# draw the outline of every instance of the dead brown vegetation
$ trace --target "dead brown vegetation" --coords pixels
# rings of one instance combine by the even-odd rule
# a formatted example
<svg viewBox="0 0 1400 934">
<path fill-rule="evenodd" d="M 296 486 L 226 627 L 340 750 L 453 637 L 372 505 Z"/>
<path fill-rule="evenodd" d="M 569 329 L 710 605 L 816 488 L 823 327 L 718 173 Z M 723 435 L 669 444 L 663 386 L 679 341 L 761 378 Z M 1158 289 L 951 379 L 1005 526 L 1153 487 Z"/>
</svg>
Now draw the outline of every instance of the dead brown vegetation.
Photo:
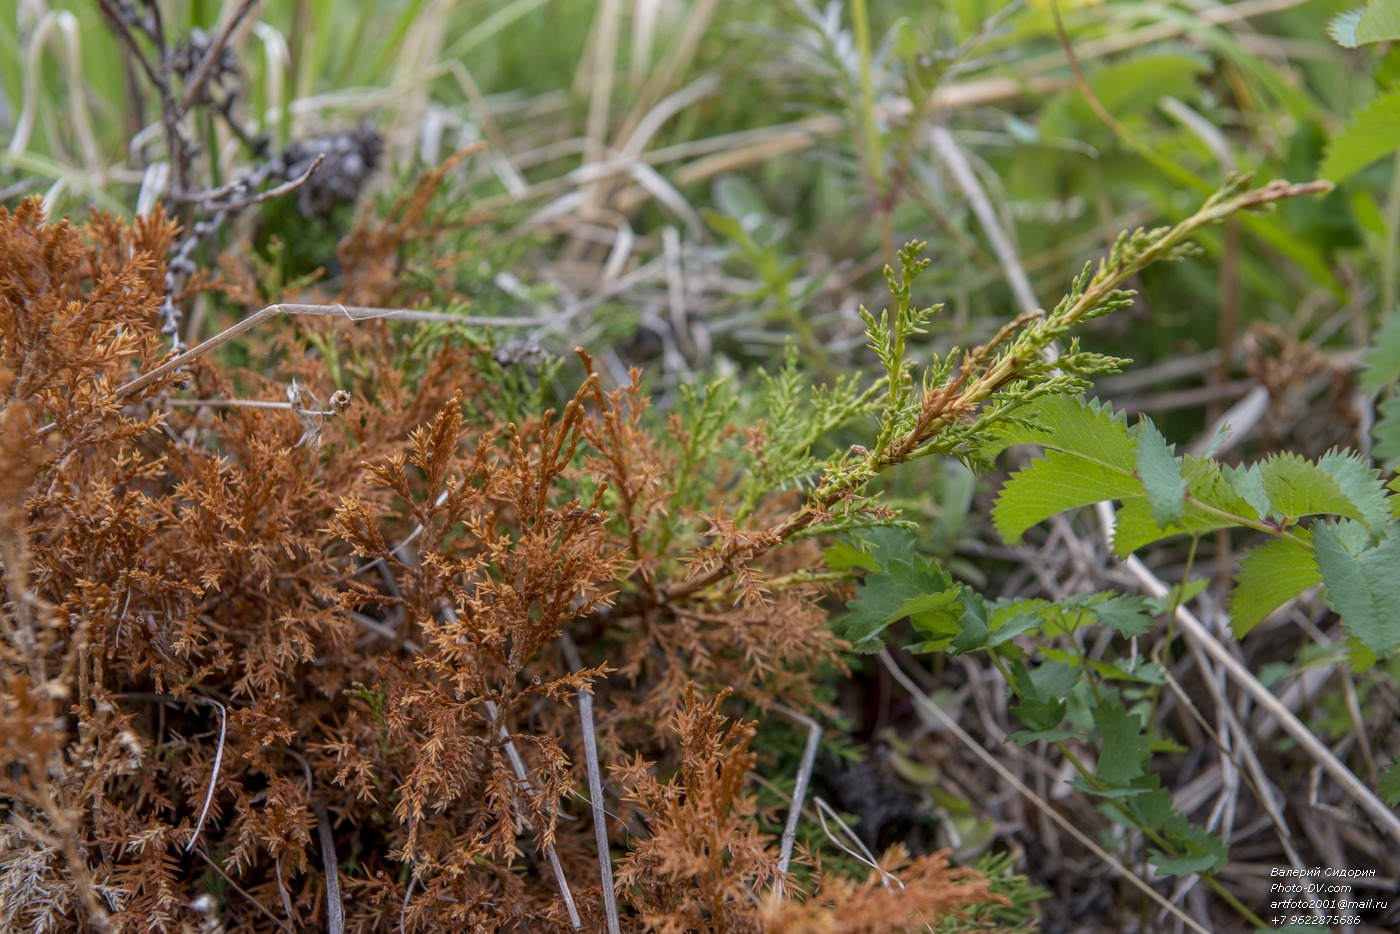
<svg viewBox="0 0 1400 934">
<path fill-rule="evenodd" d="M 775 702 L 811 708 L 814 673 L 838 657 L 821 602 L 826 586 L 803 572 L 821 561 L 810 543 L 773 549 L 764 532 L 795 503 L 775 493 L 741 525 L 728 518 L 723 484 L 682 485 L 690 424 L 651 431 L 637 385 L 606 390 L 584 354 L 586 376 L 566 406 L 503 424 L 483 405 L 482 350 L 456 337 L 442 340 L 407 373 L 395 365 L 401 336 L 386 323 L 322 319 L 253 338 L 247 357 L 273 361 L 254 372 L 204 356 L 132 393 L 123 387 L 165 359 L 159 316 L 174 225 L 158 212 L 128 225 L 101 214 L 80 225 L 47 221 L 35 201 L 0 214 L 0 548 L 3 561 L 0 740 L 8 766 L 0 777 L 0 925 L 45 930 L 593 930 L 604 925 L 576 702 L 579 691 L 598 691 L 600 755 L 617 798 L 607 830 L 618 864 L 615 890 L 625 930 L 897 931 L 991 899 L 985 881 L 948 867 L 944 858 L 893 855 L 869 879 L 806 871 L 786 878 L 786 899 L 773 896 L 779 849 L 748 781 L 756 723 L 725 720 L 724 692 L 762 708 Z M 411 301 L 385 267 L 423 207 L 410 199 L 396 218 L 346 241 L 346 302 Z M 298 327 L 347 349 L 355 361 L 335 383 L 323 356 L 298 350 Z M 355 401 L 328 412 L 306 403 L 337 389 Z M 226 405 L 219 400 L 292 398 L 283 409 Z M 572 886 L 576 925 L 559 874 Z M 178 393 L 203 404 L 168 405 Z"/>
</svg>

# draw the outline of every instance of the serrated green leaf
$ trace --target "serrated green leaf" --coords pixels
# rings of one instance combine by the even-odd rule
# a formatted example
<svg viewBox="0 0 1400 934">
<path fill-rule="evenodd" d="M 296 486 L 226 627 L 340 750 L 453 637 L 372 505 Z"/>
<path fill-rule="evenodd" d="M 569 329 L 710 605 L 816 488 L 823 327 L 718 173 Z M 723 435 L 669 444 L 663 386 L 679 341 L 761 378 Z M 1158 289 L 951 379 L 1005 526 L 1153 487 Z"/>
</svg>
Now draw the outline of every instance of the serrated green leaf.
<svg viewBox="0 0 1400 934">
<path fill-rule="evenodd" d="M 1029 696 L 1044 699 L 1056 699 L 1066 697 L 1082 679 L 1082 672 L 1079 667 L 1073 664 L 1053 662 L 1048 662 L 1038 666 L 1030 675 L 1031 690 L 1027 692 Z"/>
<path fill-rule="evenodd" d="M 1233 467 L 1221 466 L 1221 475 L 1224 482 L 1231 487 L 1238 496 L 1250 504 L 1255 511 L 1253 518 L 1258 519 L 1269 515 L 1272 506 L 1263 487 L 1262 474 L 1258 464 Z"/>
<path fill-rule="evenodd" d="M 1400 39 L 1400 4 L 1393 0 L 1370 0 L 1361 16 L 1356 35 L 1359 42 L 1370 43 Z"/>
<path fill-rule="evenodd" d="M 1336 14 L 1328 22 L 1326 30 L 1333 41 L 1344 48 L 1353 49 L 1360 45 L 1359 32 L 1361 18 L 1366 9 L 1362 7 Z"/>
<path fill-rule="evenodd" d="M 854 569 L 859 569 L 875 572 L 881 571 L 881 565 L 872 553 L 849 544 L 839 542 L 823 550 L 823 557 L 828 568 L 833 571 L 838 572 Z"/>
<path fill-rule="evenodd" d="M 1294 520 L 1311 515 L 1334 515 L 1359 520 L 1363 519 L 1362 510 L 1345 495 L 1335 479 L 1317 465 L 1296 454 L 1283 453 L 1272 456 L 1259 465 L 1262 485 L 1274 512 L 1279 516 Z"/>
<path fill-rule="evenodd" d="M 1044 619 L 1038 611 L 1045 601 L 1018 601 L 1007 603 L 998 603 L 993 613 L 992 631 L 988 639 L 988 647 L 1001 645 L 1018 635 L 1033 631 L 1043 625 Z"/>
<path fill-rule="evenodd" d="M 1400 616 L 1395 612 L 1400 602 L 1400 524 L 1392 523 L 1388 535 L 1379 545 L 1353 552 L 1335 527 L 1319 522 L 1312 527 L 1317 566 L 1327 587 L 1326 601 L 1340 616 L 1344 626 L 1378 657 L 1387 657 L 1400 647 Z"/>
<path fill-rule="evenodd" d="M 902 608 L 907 601 L 931 594 L 941 593 L 952 587 L 952 581 L 946 574 L 927 562 L 913 563 L 907 560 L 890 559 L 887 572 L 869 575 L 858 591 L 856 598 L 847 604 L 849 612 L 844 623 L 844 638 L 853 643 L 859 643 L 878 635 L 890 624 L 907 615 Z"/>
<path fill-rule="evenodd" d="M 963 631 L 950 643 L 950 649 L 955 653 L 966 653 L 986 645 L 990 634 L 990 613 L 985 600 L 981 595 L 967 588 L 962 588 L 961 602 L 963 610 L 958 622 Z"/>
<path fill-rule="evenodd" d="M 1044 731 L 1051 730 L 1063 720 L 1068 708 L 1066 701 L 1057 701 L 1027 698 L 1010 708 L 1011 712 L 1032 731 Z"/>
<path fill-rule="evenodd" d="M 993 509 L 994 523 L 1003 540 L 1012 545 L 1018 544 L 1028 528 L 1058 513 L 1108 499 L 1120 499 L 1142 494 L 1141 483 L 1132 472 L 1059 450 L 1049 450 L 1045 457 L 1014 475 L 1003 488 Z"/>
<path fill-rule="evenodd" d="M 1087 606 L 1100 621 L 1126 638 L 1130 638 L 1143 635 L 1153 627 L 1153 621 L 1148 612 L 1147 602 L 1144 598 L 1124 595 L 1109 595 L 1101 599 L 1096 600 Z"/>
<path fill-rule="evenodd" d="M 993 456 L 1008 447 L 1019 444 L 1032 444 L 1076 454 L 1121 472 L 1130 473 L 1135 469 L 1133 446 L 1125 416 L 1096 400 L 1087 402 L 1080 397 L 1044 396 L 1019 409 L 1017 422 L 1001 426 L 997 440 L 988 446 L 988 456 Z"/>
<path fill-rule="evenodd" d="M 876 560 L 881 568 L 887 569 L 892 561 L 899 560 L 907 561 L 915 549 L 916 537 L 913 532 L 908 529 L 895 526 L 882 526 L 863 530 L 859 535 L 868 546 L 868 551 Z"/>
<path fill-rule="evenodd" d="M 916 631 L 930 640 L 923 646 L 923 651 L 931 651 L 943 648 L 963 631 L 959 621 L 962 608 L 959 602 L 963 589 L 959 587 L 954 587 L 939 593 L 922 595 L 905 600 L 900 607 L 896 618 L 909 617 Z"/>
<path fill-rule="evenodd" d="M 1364 368 L 1361 379 L 1362 390 L 1368 393 L 1375 393 L 1400 378 L 1400 311 L 1394 311 L 1384 316 L 1379 331 L 1374 335 L 1372 346 L 1364 355 Z"/>
<path fill-rule="evenodd" d="M 1372 432 L 1374 440 L 1372 455 L 1392 470 L 1400 460 L 1400 394 L 1393 394 L 1377 407 L 1377 417 Z M 1392 512 L 1400 510 L 1400 498 L 1392 498 Z"/>
<path fill-rule="evenodd" d="M 1067 711 L 1067 702 L 1061 699 L 1071 691 L 1082 675 L 1081 671 L 1074 665 L 1050 662 L 1041 665 L 1033 672 L 1029 672 L 1021 662 L 1013 661 L 1009 667 L 1019 702 L 1011 708 L 1012 713 L 1029 729 L 1035 731 L 1053 729 L 1062 721 Z"/>
<path fill-rule="evenodd" d="M 1082 777 L 1076 777 L 1068 782 L 1071 787 L 1081 792 L 1105 799 L 1122 801 L 1134 799 L 1142 796 L 1147 793 L 1141 788 L 1132 786 L 1124 787 L 1111 787 L 1097 786 Z"/>
<path fill-rule="evenodd" d="M 1134 784 L 1144 793 L 1132 799 L 1127 806 L 1132 817 L 1142 825 L 1167 828 L 1179 826 L 1185 823 L 1186 817 L 1176 810 L 1170 791 L 1160 786 L 1160 778 L 1153 774 L 1148 774 Z"/>
<path fill-rule="evenodd" d="M 860 655 L 877 655 L 885 650 L 886 644 L 882 638 L 877 636 L 868 638 L 863 641 L 852 644 L 851 650 Z"/>
<path fill-rule="evenodd" d="M 1391 508 L 1378 470 L 1372 468 L 1368 460 L 1358 454 L 1334 449 L 1323 455 L 1318 461 L 1318 467 L 1335 481 L 1342 493 L 1359 511 L 1359 519 L 1375 539 L 1380 537 L 1391 518 Z"/>
<path fill-rule="evenodd" d="M 1162 667 L 1154 662 L 1140 662 L 1136 667 L 1130 669 L 1128 660 L 1103 661 L 1089 658 L 1088 664 L 1106 680 L 1145 684 L 1164 685 L 1165 679 Z"/>
<path fill-rule="evenodd" d="M 1235 576 L 1236 586 L 1230 595 L 1231 627 L 1237 638 L 1242 638 L 1280 606 L 1323 579 L 1314 561 L 1313 549 L 1307 544 L 1284 538 L 1276 538 L 1248 552 L 1241 562 L 1241 571 Z M 1311 536 L 1305 531 L 1299 531 L 1297 537 L 1307 539 Z"/>
<path fill-rule="evenodd" d="M 1158 526 L 1164 528 L 1181 520 L 1184 513 L 1187 482 L 1182 473 L 1180 461 L 1174 457 L 1174 447 L 1168 444 L 1151 420 L 1145 419 L 1139 424 L 1136 439 L 1136 456 L 1137 472 L 1145 491 L 1147 503 Z"/>
<path fill-rule="evenodd" d="M 1143 497 L 1132 499 L 1125 499 L 1116 517 L 1113 544 L 1114 554 L 1122 558 L 1149 544 L 1175 535 L 1188 534 L 1200 535 L 1218 529 L 1235 527 L 1238 523 L 1230 517 L 1211 514 L 1197 508 L 1187 508 L 1181 521 L 1164 529 L 1158 525 Z"/>
<path fill-rule="evenodd" d="M 1393 807 L 1400 806 L 1400 762 L 1392 764 L 1386 768 L 1378 783 L 1377 790 L 1387 804 Z"/>
<path fill-rule="evenodd" d="M 1007 740 L 1022 746 L 1042 740 L 1053 742 L 1068 739 L 1080 739 L 1084 737 L 1081 731 L 1069 730 L 1042 730 L 1032 731 L 1022 730 L 1008 734 Z"/>
<path fill-rule="evenodd" d="M 1320 175 L 1335 182 L 1342 182 L 1371 163 L 1393 153 L 1400 145 L 1400 90 L 1393 90 L 1379 96 L 1368 105 L 1357 110 L 1350 121 L 1330 142 L 1319 170 Z"/>
<path fill-rule="evenodd" d="M 1144 773 L 1150 754 L 1151 737 L 1144 732 L 1142 722 L 1137 715 L 1129 712 L 1114 698 L 1105 698 L 1092 712 L 1103 738 L 1096 773 L 1103 782 L 1116 787 L 1127 786 Z"/>
<path fill-rule="evenodd" d="M 1172 858 L 1154 848 L 1149 858 L 1150 862 L 1161 872 L 1168 875 L 1183 876 L 1195 874 L 1223 866 L 1221 854 L 1216 851 L 1206 851 Z M 1224 859 L 1228 859 L 1227 853 Z"/>
</svg>

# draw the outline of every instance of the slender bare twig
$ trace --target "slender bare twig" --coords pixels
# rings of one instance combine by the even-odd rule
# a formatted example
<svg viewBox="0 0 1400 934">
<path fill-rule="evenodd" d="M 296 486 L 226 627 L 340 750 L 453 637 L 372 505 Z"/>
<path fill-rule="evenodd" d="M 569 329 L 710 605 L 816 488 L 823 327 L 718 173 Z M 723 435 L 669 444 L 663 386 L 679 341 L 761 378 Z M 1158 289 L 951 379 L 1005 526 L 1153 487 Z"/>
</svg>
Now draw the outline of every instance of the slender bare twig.
<svg viewBox="0 0 1400 934">
<path fill-rule="evenodd" d="M 326 154 L 320 153 L 299 176 L 261 192 L 256 192 L 239 200 L 221 203 L 224 198 L 244 194 L 254 187 L 258 179 L 249 177 L 237 179 L 217 189 L 191 194 L 171 194 L 171 200 L 218 206 L 219 210 L 228 213 L 235 213 L 255 205 L 293 192 L 305 184 L 326 159 Z"/>
<path fill-rule="evenodd" d="M 189 408 L 211 407 L 224 408 L 244 408 L 294 411 L 300 414 L 330 417 L 340 413 L 332 409 L 306 409 L 295 407 L 292 403 L 275 401 L 234 399 L 166 399 L 162 404 L 172 407 Z"/>
<path fill-rule="evenodd" d="M 328 814 L 323 804 L 319 800 L 312 798 L 312 808 L 316 819 L 323 866 L 323 872 L 326 882 L 326 895 L 328 916 L 327 927 L 330 934 L 344 934 L 345 926 L 343 901 L 339 884 L 339 869 L 334 847 L 334 840 Z"/>
<path fill-rule="evenodd" d="M 184 93 L 179 103 L 179 113 L 182 115 L 188 112 L 197 101 L 223 52 L 224 48 L 233 32 L 261 0 L 243 0 L 230 16 L 228 15 L 211 41 L 202 59 L 186 85 Z"/>
<path fill-rule="evenodd" d="M 614 887 L 610 848 L 606 825 L 606 813 L 603 807 L 603 790 L 599 765 L 593 711 L 593 696 L 591 688 L 584 688 L 577 693 L 591 808 L 593 815 L 602 889 L 608 934 L 620 934 L 620 922 Z M 567 633 L 560 633 L 559 640 L 569 666 L 576 672 L 584 667 L 577 648 Z"/>
<path fill-rule="evenodd" d="M 280 314 L 318 316 L 341 316 L 356 320 L 385 319 L 431 322 L 454 322 L 467 326 L 490 327 L 529 327 L 540 323 L 539 318 L 529 317 L 486 318 L 454 315 L 450 313 L 356 306 L 283 303 L 268 306 L 238 322 L 219 334 L 184 352 L 173 357 L 150 371 L 118 388 L 114 394 L 114 400 L 120 403 L 157 381 L 183 367 L 194 360 L 246 333 L 267 320 Z"/>
<path fill-rule="evenodd" d="M 184 848 L 186 852 L 190 852 L 199 836 L 208 814 L 215 790 L 225 745 L 227 718 L 227 712 L 223 704 L 216 700 L 206 697 L 193 697 L 192 701 L 213 705 L 220 713 L 220 728 L 218 744 L 211 772 L 209 784 L 199 818 L 190 839 Z"/>
<path fill-rule="evenodd" d="M 141 692 L 130 692 L 119 695 L 125 699 L 157 702 L 166 704 L 187 703 L 200 703 L 214 706 L 220 714 L 220 724 L 219 737 L 207 791 L 197 823 L 191 836 L 184 848 L 185 852 L 191 852 L 199 837 L 209 811 L 215 791 L 225 745 L 227 721 L 227 711 L 224 705 L 211 697 L 195 696 L 180 698 L 165 694 Z"/>
<path fill-rule="evenodd" d="M 800 818 L 823 731 L 819 723 L 805 714 L 782 706 L 775 706 L 775 710 L 808 727 L 808 737 L 795 779 L 790 808 L 780 844 L 780 857 L 778 865 L 778 873 L 773 889 L 775 898 L 781 899 L 783 895 L 783 877 L 787 872 L 790 865 Z"/>
<path fill-rule="evenodd" d="M 830 842 L 849 856 L 880 874 L 882 884 L 888 889 L 892 882 L 901 889 L 905 888 L 904 883 L 898 877 L 881 866 L 877 858 L 843 818 L 820 796 L 813 798 L 819 824 Z M 841 836 L 833 833 L 828 824 L 828 819 L 841 829 Z M 843 841 L 843 836 L 850 845 Z"/>
</svg>

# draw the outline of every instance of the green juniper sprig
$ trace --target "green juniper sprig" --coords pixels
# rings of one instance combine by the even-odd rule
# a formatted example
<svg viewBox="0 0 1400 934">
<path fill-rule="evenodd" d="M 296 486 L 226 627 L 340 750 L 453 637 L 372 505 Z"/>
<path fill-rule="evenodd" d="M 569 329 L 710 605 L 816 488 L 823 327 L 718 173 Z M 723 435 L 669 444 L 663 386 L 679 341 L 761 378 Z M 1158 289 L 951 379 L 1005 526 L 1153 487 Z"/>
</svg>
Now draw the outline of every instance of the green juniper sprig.
<svg viewBox="0 0 1400 934">
<path fill-rule="evenodd" d="M 990 442 L 989 427 L 1015 417 L 1015 410 L 1045 395 L 1074 395 L 1087 387 L 1090 375 L 1115 372 L 1126 360 L 1081 350 L 1073 340 L 1067 352 L 1051 359 L 1053 349 L 1075 326 L 1130 305 L 1135 295 L 1121 285 L 1151 264 L 1193 256 L 1192 235 L 1239 212 L 1262 209 L 1284 199 L 1331 190 L 1326 180 L 1297 184 L 1281 180 L 1250 190 L 1248 176 L 1235 176 L 1192 215 L 1174 226 L 1123 233 L 1097 268 L 1088 263 L 1062 301 L 1051 311 L 1034 310 L 1022 313 L 999 329 L 988 342 L 965 352 L 956 347 L 940 359 L 936 354 L 915 384 L 914 363 L 908 359 L 908 343 L 942 306 L 915 307 L 911 287 L 928 260 L 920 258 L 924 243 L 909 243 L 900 253 L 901 275 L 885 270 L 895 307 L 876 316 L 861 308 L 871 344 L 885 371 L 859 398 L 866 401 L 884 391 L 874 448 L 857 445 L 830 458 L 803 506 L 760 538 L 729 542 L 708 571 L 669 587 L 664 599 L 673 600 L 705 590 L 731 574 L 734 568 L 818 523 L 857 517 L 863 490 L 872 479 L 896 465 L 934 454 L 956 457 L 976 466 L 986 462 L 981 449 Z"/>
</svg>

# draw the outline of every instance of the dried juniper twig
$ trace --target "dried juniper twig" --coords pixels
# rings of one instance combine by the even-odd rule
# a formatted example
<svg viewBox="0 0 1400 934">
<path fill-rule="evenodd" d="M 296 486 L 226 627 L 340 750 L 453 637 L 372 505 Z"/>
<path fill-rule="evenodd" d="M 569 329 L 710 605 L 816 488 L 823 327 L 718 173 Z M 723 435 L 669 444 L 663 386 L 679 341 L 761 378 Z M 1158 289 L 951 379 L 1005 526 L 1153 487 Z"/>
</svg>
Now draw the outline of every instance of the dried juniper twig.
<svg viewBox="0 0 1400 934">
<path fill-rule="evenodd" d="M 154 88 L 159 99 L 168 166 L 165 196 L 187 233 L 173 245 L 166 270 L 165 299 L 161 308 L 162 333 L 170 337 L 175 355 L 186 350 L 181 334 L 181 312 L 175 302 L 182 286 L 196 272 L 195 252 L 214 240 L 229 222 L 254 205 L 300 190 L 299 207 L 303 216 L 326 215 L 335 205 L 355 200 L 381 159 L 383 147 L 378 133 L 366 123 L 348 131 L 292 143 L 279 155 L 270 154 L 268 137 L 244 126 L 234 115 L 245 79 L 227 43 L 256 5 L 255 0 L 244 0 L 232 9 L 212 36 L 197 28 L 179 46 L 171 43 L 157 4 L 148 0 L 98 0 L 102 10 L 129 55 Z M 218 187 L 206 187 L 195 177 L 194 164 L 202 149 L 186 128 L 192 114 L 200 107 L 211 109 L 250 152 L 255 164 L 238 179 Z"/>
</svg>

